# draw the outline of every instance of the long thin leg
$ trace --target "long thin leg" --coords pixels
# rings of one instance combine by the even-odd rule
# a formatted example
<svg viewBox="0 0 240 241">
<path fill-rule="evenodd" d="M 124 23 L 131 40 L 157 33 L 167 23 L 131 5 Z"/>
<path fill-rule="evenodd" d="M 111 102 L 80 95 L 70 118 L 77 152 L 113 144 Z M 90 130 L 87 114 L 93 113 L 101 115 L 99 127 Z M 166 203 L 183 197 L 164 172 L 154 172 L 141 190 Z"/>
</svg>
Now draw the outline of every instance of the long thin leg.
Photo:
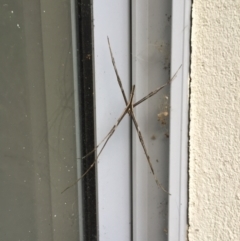
<svg viewBox="0 0 240 241">
<path fill-rule="evenodd" d="M 134 102 L 133 107 L 135 107 L 143 102 L 157 93 L 173 81 L 177 75 L 178 72 L 182 66 L 181 64 L 180 66 L 171 79 L 169 80 L 163 85 L 155 90 L 151 92 L 147 95 L 135 103 Z"/>
<path fill-rule="evenodd" d="M 81 158 L 79 159 L 84 159 L 91 154 L 96 151 L 99 146 L 109 137 L 115 128 L 119 125 L 121 121 L 128 112 L 128 108 L 125 108 L 124 112 L 121 115 L 118 119 L 116 123 L 109 132 L 101 141 L 96 147 L 95 145 L 95 148 L 89 152 L 84 156 Z"/>
<path fill-rule="evenodd" d="M 121 80 L 119 75 L 118 72 L 113 55 L 111 48 L 110 42 L 108 37 L 107 36 L 108 44 L 109 48 L 112 62 L 114 69 L 117 79 L 118 83 L 120 88 L 126 105 L 128 104 L 128 103 L 125 92 L 123 88 Z M 88 156 L 94 152 L 107 138 L 110 134 L 114 128 L 114 126 L 110 131 L 98 145 L 91 151 L 81 158 L 82 159 L 86 158 Z"/>
<path fill-rule="evenodd" d="M 135 108 L 135 107 L 143 102 L 157 93 L 162 89 L 167 86 L 167 85 L 173 81 L 176 76 L 178 72 L 181 67 L 182 66 L 180 66 L 177 71 L 172 78 L 163 85 L 155 90 L 151 92 L 140 100 L 133 104 L 133 108 Z M 93 150 L 89 152 L 84 156 L 80 159 L 84 159 L 85 158 L 97 150 L 98 147 L 105 141 L 112 131 L 115 126 L 113 126 L 113 127 L 109 132 L 103 139 Z M 125 97 L 124 96 L 126 96 L 124 90 L 122 86 L 122 83 L 117 71 L 117 70 L 113 56 L 112 57 L 112 62 L 114 65 L 115 66 L 114 69 L 116 69 L 116 70 L 115 72 L 117 76 L 118 82 L 125 101 Z M 112 54 L 110 44 L 109 42 L 109 45 L 111 56 Z M 126 114 L 125 112 L 124 116 Z M 109 39 L 107 40 L 109 41 Z M 127 105 L 127 102 L 126 103 Z"/>
<path fill-rule="evenodd" d="M 117 121 L 115 125 L 114 125 L 110 131 L 104 138 L 95 148 L 82 158 L 80 159 L 83 159 L 90 155 L 91 153 L 95 152 L 97 148 L 101 145 L 103 141 L 105 141 L 104 145 L 101 149 L 100 153 L 101 153 L 106 144 L 112 135 L 115 131 L 117 127 L 120 123 L 124 117 L 127 113 L 128 112 L 128 108 L 125 108 L 124 112 L 123 113 Z M 67 190 L 75 185 L 88 173 L 95 164 L 99 156 L 99 154 L 95 160 L 85 172 L 84 174 L 73 183 L 63 190 L 61 193 L 63 193 Z"/>
<path fill-rule="evenodd" d="M 138 105 L 140 104 L 157 93 L 162 89 L 172 82 L 176 77 L 178 72 L 182 66 L 181 64 L 171 79 L 169 79 L 166 83 L 155 90 L 151 92 L 147 95 L 135 103 L 133 105 L 134 108 Z M 127 100 L 125 92 L 122 85 L 122 82 L 119 75 L 116 65 L 114 57 L 112 51 L 109 38 L 107 37 L 109 49 L 113 66 L 114 68 L 118 83 L 120 88 L 126 105 L 127 105 Z"/>
<path fill-rule="evenodd" d="M 126 106 L 128 102 L 126 96 L 125 92 L 122 85 L 122 82 L 118 73 L 117 66 L 116 68 L 115 60 L 113 56 L 113 53 L 112 52 L 109 38 L 107 37 L 109 49 L 111 57 L 112 63 L 114 68 L 118 83 L 122 93 Z"/>
<path fill-rule="evenodd" d="M 99 153 L 94 161 L 81 177 L 77 179 L 77 180 L 62 191 L 61 193 L 63 193 L 70 188 L 77 184 L 89 171 L 93 168 L 97 161 L 99 157 L 106 145 L 109 140 L 114 133 L 117 127 L 120 123 L 128 111 L 130 107 L 131 109 L 134 93 L 135 89 L 135 85 L 134 85 L 131 92 L 130 99 L 130 100 L 125 109 L 125 110 L 121 116 L 117 121 L 117 122 L 111 130 L 110 133 L 105 142 Z"/>
<path fill-rule="evenodd" d="M 137 132 L 138 134 L 139 139 L 144 151 L 146 157 L 150 168 L 155 180 L 157 184 L 163 191 L 168 193 L 160 183 L 157 178 L 154 172 L 154 170 L 149 156 L 140 130 L 138 126 L 138 124 L 133 111 L 133 105 L 131 105 L 131 107 L 128 112 L 133 121 L 134 124 Z M 114 68 L 118 83 L 122 93 L 124 99 L 126 104 L 127 104 L 126 95 L 124 90 L 123 87 L 121 79 L 119 75 L 112 52 L 110 42 L 108 37 L 108 43 L 111 57 L 113 66 Z M 146 96 L 145 99 L 143 98 L 139 104 L 149 98 L 155 94 L 167 85 L 171 80 L 164 85 L 157 89 L 158 90 L 153 91 Z"/>
<path fill-rule="evenodd" d="M 165 192 L 169 194 L 168 192 L 159 181 L 156 176 L 154 170 L 149 156 L 145 145 L 144 140 L 143 138 L 140 130 L 136 119 L 133 111 L 133 105 L 131 108 L 131 112 L 130 114 L 132 117 L 133 122 L 135 126 L 136 130 L 138 134 L 139 139 L 144 151 L 146 157 L 152 173 L 154 177 L 156 184 Z"/>
</svg>

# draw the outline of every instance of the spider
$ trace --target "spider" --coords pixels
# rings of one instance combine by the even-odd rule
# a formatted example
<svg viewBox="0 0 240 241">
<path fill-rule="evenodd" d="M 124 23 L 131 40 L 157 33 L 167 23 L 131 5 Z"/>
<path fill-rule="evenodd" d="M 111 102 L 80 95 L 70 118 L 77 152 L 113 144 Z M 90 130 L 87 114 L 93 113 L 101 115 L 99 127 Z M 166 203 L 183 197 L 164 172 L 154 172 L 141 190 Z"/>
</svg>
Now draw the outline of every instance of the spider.
<svg viewBox="0 0 240 241">
<path fill-rule="evenodd" d="M 145 145 L 143 137 L 138 125 L 133 109 L 137 106 L 157 93 L 170 83 L 176 76 L 181 66 L 178 69 L 171 79 L 169 80 L 163 85 L 150 93 L 138 101 L 132 104 L 133 100 L 135 88 L 135 85 L 133 85 L 130 96 L 128 101 L 124 90 L 122 84 L 116 65 L 114 57 L 112 51 L 109 38 L 107 38 L 112 63 L 121 92 L 125 102 L 126 106 L 123 112 L 118 119 L 116 123 L 111 129 L 108 133 L 103 139 L 96 147 L 81 159 L 85 158 L 97 150 L 100 145 L 103 144 L 103 145 L 96 158 L 94 161 L 87 170 L 83 173 L 81 177 L 79 178 L 73 183 L 62 191 L 62 193 L 76 184 L 89 172 L 91 168 L 93 168 L 97 161 L 100 155 L 107 144 L 109 140 L 114 133 L 116 129 L 121 122 L 127 113 L 129 115 L 133 122 L 139 138 L 139 140 L 142 146 L 147 160 L 152 174 L 158 187 L 160 187 L 164 192 L 168 193 L 168 192 L 162 185 L 158 180 L 156 176 L 149 156 Z"/>
</svg>

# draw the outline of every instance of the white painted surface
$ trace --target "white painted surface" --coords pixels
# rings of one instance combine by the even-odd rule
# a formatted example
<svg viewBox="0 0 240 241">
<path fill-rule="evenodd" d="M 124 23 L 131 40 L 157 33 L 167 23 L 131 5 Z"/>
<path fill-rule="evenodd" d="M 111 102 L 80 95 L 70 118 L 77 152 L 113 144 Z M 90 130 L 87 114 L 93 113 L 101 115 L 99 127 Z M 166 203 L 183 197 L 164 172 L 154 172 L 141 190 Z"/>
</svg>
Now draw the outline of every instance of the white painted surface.
<svg viewBox="0 0 240 241">
<path fill-rule="evenodd" d="M 96 0 L 93 3 L 94 31 L 94 46 L 95 58 L 94 62 L 95 68 L 95 84 L 96 106 L 96 128 L 97 138 L 96 142 L 99 143 L 114 124 L 125 108 L 125 104 L 119 87 L 117 82 L 111 60 L 107 42 L 107 36 L 109 36 L 117 67 L 122 80 L 126 95 L 129 96 L 130 78 L 130 18 L 130 13 L 129 2 L 126 0 L 109 1 L 105 0 L 100 1 Z M 102 241 L 126 241 L 130 240 L 131 230 L 131 217 L 130 210 L 131 206 L 130 179 L 130 122 L 128 117 L 125 117 L 121 124 L 108 143 L 105 149 L 101 155 L 97 167 L 98 203 L 98 210 L 99 240 Z"/>
<path fill-rule="evenodd" d="M 195 0 L 193 6 L 192 51 L 191 82 L 190 143 L 190 148 L 189 219 L 189 241 L 228 241 L 232 240 L 236 241 L 240 240 L 240 166 L 239 162 L 240 154 L 240 134 L 239 130 L 240 118 L 240 70 L 239 65 L 240 59 L 239 55 L 240 25 L 239 11 L 240 7 L 239 1 L 227 1 L 221 0 L 217 1 Z"/>
<path fill-rule="evenodd" d="M 180 65 L 182 66 L 177 75 L 175 80 L 171 83 L 171 110 L 170 117 L 171 115 L 170 128 L 170 156 L 169 160 L 170 164 L 169 169 L 169 190 L 170 194 L 169 199 L 168 228 L 168 241 L 185 241 L 187 236 L 187 220 L 188 176 L 188 108 L 189 77 L 190 47 L 190 27 L 191 29 L 190 17 L 191 1 L 187 0 L 173 0 L 172 7 L 172 35 L 171 58 L 171 77 L 175 74 Z"/>
<path fill-rule="evenodd" d="M 168 66 L 170 58 L 171 16 L 171 5 L 169 1 L 162 0 L 160 1 L 151 0 L 147 1 L 133 1 L 132 11 L 132 19 L 133 23 L 132 32 L 133 38 L 132 47 L 133 81 L 136 85 L 136 92 L 135 99 L 138 100 L 153 90 L 162 85 L 169 79 L 169 70 Z M 146 157 L 133 125 L 133 225 L 133 241 L 144 241 L 149 240 L 154 241 L 163 240 L 167 240 L 167 208 L 168 194 L 159 189 L 150 170 Z M 169 103 L 167 103 L 165 96 L 169 97 L 169 86 L 154 96 L 135 108 L 136 118 L 140 127 L 154 170 L 158 179 L 167 190 L 168 188 L 168 146 L 169 140 L 166 136 L 168 133 L 168 117 L 165 124 L 158 121 L 158 113 L 165 111 L 169 111 Z"/>
</svg>

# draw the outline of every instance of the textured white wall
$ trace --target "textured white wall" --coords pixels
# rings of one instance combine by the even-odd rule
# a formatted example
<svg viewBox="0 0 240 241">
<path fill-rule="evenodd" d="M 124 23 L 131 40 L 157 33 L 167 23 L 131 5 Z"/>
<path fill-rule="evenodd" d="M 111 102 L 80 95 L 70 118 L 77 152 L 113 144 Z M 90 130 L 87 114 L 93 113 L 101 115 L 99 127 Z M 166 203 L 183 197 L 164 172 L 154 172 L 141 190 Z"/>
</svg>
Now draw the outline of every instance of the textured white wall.
<svg viewBox="0 0 240 241">
<path fill-rule="evenodd" d="M 193 7 L 191 80 L 190 135 L 190 187 L 189 198 L 189 240 L 214 241 L 220 240 L 225 241 L 231 240 L 240 241 L 240 0 L 194 0 Z"/>
</svg>

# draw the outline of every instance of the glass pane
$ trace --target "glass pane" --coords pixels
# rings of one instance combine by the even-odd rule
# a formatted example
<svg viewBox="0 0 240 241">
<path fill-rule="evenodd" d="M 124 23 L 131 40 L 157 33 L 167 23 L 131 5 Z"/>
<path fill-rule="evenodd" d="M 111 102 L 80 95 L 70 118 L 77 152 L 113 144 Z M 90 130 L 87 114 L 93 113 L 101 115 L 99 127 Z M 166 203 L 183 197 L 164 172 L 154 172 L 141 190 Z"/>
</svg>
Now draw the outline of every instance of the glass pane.
<svg viewBox="0 0 240 241">
<path fill-rule="evenodd" d="M 7 0 L 1 1 L 0 16 L 0 43 L 1 47 L 0 56 L 0 128 L 1 132 L 0 139 L 0 191 L 1 195 L 0 204 L 1 209 L 0 222 L 0 240 L 22 240 L 26 241 L 41 240 L 45 241 L 52 240 L 56 241 L 79 240 L 79 215 L 81 208 L 78 203 L 78 190 L 79 186 L 75 186 L 62 194 L 61 193 L 66 187 L 77 179 L 78 163 L 77 165 L 76 131 L 75 114 L 76 106 L 74 102 L 74 90 L 71 21 L 71 10 L 70 1 L 62 0 Z"/>
</svg>

